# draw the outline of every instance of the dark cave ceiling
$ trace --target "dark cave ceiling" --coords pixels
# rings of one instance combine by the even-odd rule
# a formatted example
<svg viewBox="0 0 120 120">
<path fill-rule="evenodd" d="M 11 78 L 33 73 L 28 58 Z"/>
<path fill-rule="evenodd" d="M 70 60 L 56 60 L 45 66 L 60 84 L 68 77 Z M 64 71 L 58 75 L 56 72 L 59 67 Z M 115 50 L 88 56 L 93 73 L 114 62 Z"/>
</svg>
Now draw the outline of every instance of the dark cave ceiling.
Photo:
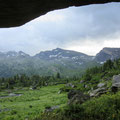
<svg viewBox="0 0 120 120">
<path fill-rule="evenodd" d="M 20 26 L 40 16 L 45 14 L 50 11 L 60 9 L 66 8 L 72 6 L 80 6 L 94 4 L 101 4 L 111 2 L 120 2 L 120 0 L 0 0 L 0 27 L 2 28 L 15 27 Z"/>
</svg>

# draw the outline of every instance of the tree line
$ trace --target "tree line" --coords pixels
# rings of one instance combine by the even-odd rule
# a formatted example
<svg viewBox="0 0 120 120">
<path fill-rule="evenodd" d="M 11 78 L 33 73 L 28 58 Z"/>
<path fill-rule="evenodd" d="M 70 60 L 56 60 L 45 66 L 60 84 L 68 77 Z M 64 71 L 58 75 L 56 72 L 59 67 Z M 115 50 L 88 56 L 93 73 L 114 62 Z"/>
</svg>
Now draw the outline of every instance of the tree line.
<svg viewBox="0 0 120 120">
<path fill-rule="evenodd" d="M 99 74 L 103 75 L 101 77 L 105 75 L 105 74 L 109 74 L 109 76 L 112 76 L 116 74 L 120 74 L 120 59 L 117 59 L 113 61 L 111 60 L 107 60 L 103 65 L 98 67 L 96 66 L 92 68 L 88 68 L 85 73 L 82 77 L 82 79 L 84 79 L 86 81 L 90 81 L 94 75 Z"/>
<path fill-rule="evenodd" d="M 73 80 L 74 80 L 78 79 L 74 77 L 72 78 L 62 78 L 59 72 L 58 74 L 57 72 L 56 76 L 42 76 L 38 75 L 28 76 L 26 74 L 18 75 L 18 74 L 12 77 L 6 78 L 2 77 L 1 79 L 0 77 L 0 90 L 5 89 L 14 89 L 16 87 L 39 87 L 46 86 L 50 85 L 63 84 L 67 83 Z"/>
</svg>

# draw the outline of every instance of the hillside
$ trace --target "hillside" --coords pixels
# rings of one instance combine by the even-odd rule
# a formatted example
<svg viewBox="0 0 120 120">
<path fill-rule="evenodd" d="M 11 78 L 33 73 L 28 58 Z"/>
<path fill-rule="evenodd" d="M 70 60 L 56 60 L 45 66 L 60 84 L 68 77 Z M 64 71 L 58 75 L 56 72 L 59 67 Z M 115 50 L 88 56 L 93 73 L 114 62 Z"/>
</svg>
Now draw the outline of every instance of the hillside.
<svg viewBox="0 0 120 120">
<path fill-rule="evenodd" d="M 11 51 L 4 53 L 6 52 L 0 52 L 0 77 L 9 77 L 13 76 L 17 74 L 25 74 L 29 76 L 35 75 L 35 74 L 43 76 L 48 76 L 55 75 L 59 72 L 61 75 L 65 77 L 80 76 L 83 74 L 86 69 L 94 66 L 103 64 L 106 60 L 110 59 L 112 60 L 116 59 L 120 57 L 120 48 L 104 48 L 95 56 L 90 56 L 83 53 L 69 50 L 65 50 L 60 48 L 57 48 L 50 51 L 44 51 L 39 53 L 34 56 L 31 56 L 21 51 L 19 52 Z"/>
<path fill-rule="evenodd" d="M 65 91 L 62 93 L 68 93 L 68 101 L 67 105 L 60 109 L 55 110 L 52 112 L 47 112 L 49 113 L 44 112 L 43 115 L 36 119 L 41 120 L 66 120 L 119 120 L 120 118 L 120 59 L 118 59 L 114 61 L 109 60 L 100 67 L 94 67 L 86 71 L 82 78 L 81 78 L 77 81 L 73 81 L 72 84 L 73 85 L 77 86 L 73 88 L 65 85 L 61 90 Z"/>
<path fill-rule="evenodd" d="M 80 120 L 120 120 L 120 90 L 120 59 L 118 59 L 113 61 L 109 60 L 105 63 L 98 67 L 94 67 L 86 70 L 85 74 L 82 77 L 69 79 L 68 78 L 64 79 L 59 76 L 59 74 L 55 77 L 45 76 L 47 77 L 35 76 L 29 77 L 25 75 L 19 76 L 19 75 L 9 78 L 0 78 L 0 100 L 1 104 L 0 113 L 0 119 L 7 120 L 20 120 L 18 119 L 25 120 L 25 119 L 32 120 Z"/>
</svg>

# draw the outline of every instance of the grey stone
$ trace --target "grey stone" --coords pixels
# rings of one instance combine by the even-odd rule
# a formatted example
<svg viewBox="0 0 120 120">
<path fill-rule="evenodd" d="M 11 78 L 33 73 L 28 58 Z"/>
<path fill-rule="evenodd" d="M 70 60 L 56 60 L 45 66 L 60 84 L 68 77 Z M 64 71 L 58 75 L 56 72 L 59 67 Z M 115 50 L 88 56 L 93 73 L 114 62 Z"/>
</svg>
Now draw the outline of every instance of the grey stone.
<svg viewBox="0 0 120 120">
<path fill-rule="evenodd" d="M 35 86 L 34 86 L 30 88 L 30 90 L 34 90 L 38 88 Z"/>
<path fill-rule="evenodd" d="M 114 75 L 112 81 L 112 89 L 111 87 L 112 91 L 112 92 L 116 93 L 120 88 L 120 75 Z"/>
<path fill-rule="evenodd" d="M 112 86 L 119 87 L 120 87 L 120 75 L 114 75 L 113 78 L 112 82 Z"/>
<path fill-rule="evenodd" d="M 46 107 L 45 111 L 43 112 L 52 112 L 54 110 L 59 108 L 59 106 L 54 106 L 50 107 Z"/>
<path fill-rule="evenodd" d="M 90 97 L 97 97 L 101 95 L 106 93 L 107 92 L 107 88 L 100 88 L 96 89 L 92 91 L 89 92 Z"/>
<path fill-rule="evenodd" d="M 89 86 L 87 85 L 83 86 L 86 88 Z"/>
<path fill-rule="evenodd" d="M 10 93 L 9 96 L 12 96 L 10 97 L 15 96 L 17 95 L 14 93 Z"/>
<path fill-rule="evenodd" d="M 100 83 L 96 86 L 99 88 L 103 87 L 107 84 L 103 83 Z"/>
<path fill-rule="evenodd" d="M 75 88 L 76 86 L 71 83 L 67 83 L 66 86 L 66 87 L 70 87 Z"/>
<path fill-rule="evenodd" d="M 84 80 L 81 80 L 80 83 L 84 83 Z"/>
</svg>

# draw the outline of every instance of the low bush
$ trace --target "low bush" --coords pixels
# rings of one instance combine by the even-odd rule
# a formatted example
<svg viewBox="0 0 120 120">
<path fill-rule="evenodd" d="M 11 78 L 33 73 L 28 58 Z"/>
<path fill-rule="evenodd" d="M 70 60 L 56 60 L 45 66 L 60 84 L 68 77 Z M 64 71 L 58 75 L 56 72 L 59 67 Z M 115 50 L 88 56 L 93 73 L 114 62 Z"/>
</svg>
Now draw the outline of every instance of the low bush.
<svg viewBox="0 0 120 120">
<path fill-rule="evenodd" d="M 57 120 L 55 119 L 60 120 L 120 120 L 120 92 L 116 93 L 118 94 L 109 95 L 111 94 L 107 95 L 104 95 L 98 98 L 94 98 L 80 105 L 80 104 L 75 105 L 67 106 L 63 108 L 58 110 L 51 113 L 47 113 L 47 115 L 43 113 L 42 118 L 40 119 L 36 119 L 39 120 L 48 120 L 49 117 L 52 120 Z"/>
</svg>

